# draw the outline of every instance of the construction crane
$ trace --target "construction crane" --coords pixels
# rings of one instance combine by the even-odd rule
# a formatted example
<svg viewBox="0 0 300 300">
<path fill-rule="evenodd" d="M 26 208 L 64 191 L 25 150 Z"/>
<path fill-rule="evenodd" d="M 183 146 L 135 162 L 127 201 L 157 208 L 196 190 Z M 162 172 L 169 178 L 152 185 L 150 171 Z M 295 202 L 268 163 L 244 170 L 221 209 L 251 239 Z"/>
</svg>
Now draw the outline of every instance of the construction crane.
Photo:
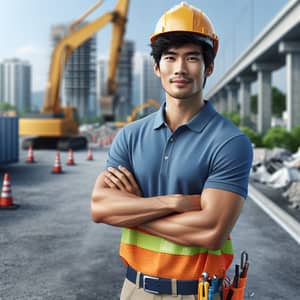
<svg viewBox="0 0 300 300">
<path fill-rule="evenodd" d="M 107 95 L 100 104 L 102 109 L 103 116 L 105 120 L 113 119 L 115 101 L 117 86 L 115 80 L 117 68 L 124 36 L 128 10 L 129 0 L 119 0 L 116 5 L 113 11 L 105 13 L 105 14 L 93 21 L 82 25 L 82 21 L 97 8 L 103 3 L 99 1 L 78 19 L 70 25 L 70 32 L 58 43 L 53 51 L 45 96 L 41 113 L 36 116 L 32 116 L 20 119 L 19 126 L 19 134 L 22 136 L 32 136 L 24 139 L 23 144 L 23 148 L 27 149 L 31 144 L 34 148 L 40 149 L 45 148 L 67 150 L 68 148 L 79 149 L 86 147 L 87 141 L 84 136 L 79 136 L 79 126 L 76 115 L 76 107 L 67 106 L 62 108 L 61 104 L 60 91 L 64 68 L 72 52 L 93 36 L 108 23 L 112 23 L 112 33 L 109 62 L 108 66 Z"/>
<path fill-rule="evenodd" d="M 131 122 L 135 121 L 137 119 L 138 113 L 146 108 L 151 107 L 158 109 L 160 108 L 160 103 L 157 101 L 153 99 L 148 99 L 148 100 L 140 105 L 136 106 L 132 111 L 130 115 L 130 116 L 127 117 L 127 121 L 125 122 L 120 121 L 114 123 L 116 127 L 120 128 Z"/>
</svg>

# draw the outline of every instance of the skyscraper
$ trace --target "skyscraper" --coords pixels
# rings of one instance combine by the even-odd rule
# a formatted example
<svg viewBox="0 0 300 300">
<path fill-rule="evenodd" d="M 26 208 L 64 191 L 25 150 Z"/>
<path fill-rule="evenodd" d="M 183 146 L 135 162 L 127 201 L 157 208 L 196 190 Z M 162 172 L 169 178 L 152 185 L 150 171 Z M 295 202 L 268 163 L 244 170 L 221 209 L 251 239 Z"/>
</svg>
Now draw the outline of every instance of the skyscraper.
<svg viewBox="0 0 300 300">
<path fill-rule="evenodd" d="M 0 103 L 3 102 L 4 102 L 4 77 L 3 70 L 4 68 L 2 63 L 0 63 Z"/>
<path fill-rule="evenodd" d="M 77 108 L 79 117 L 81 120 L 85 117 L 89 118 L 95 116 L 97 102 L 96 104 L 96 37 L 92 37 L 74 51 L 71 56 L 70 56 L 66 65 L 62 85 L 62 105 L 73 106 Z M 51 36 L 53 44 L 53 47 L 65 36 L 69 33 L 69 26 L 65 25 L 57 25 L 52 27 L 51 32 Z"/>
<path fill-rule="evenodd" d="M 31 107 L 31 65 L 26 61 L 21 61 L 20 59 L 14 58 L 4 60 L 0 65 L 0 102 L 5 102 L 11 105 L 16 107 L 19 112 L 30 111 Z"/>
<path fill-rule="evenodd" d="M 135 66 L 134 70 L 135 78 L 135 88 L 134 99 L 135 105 L 139 105 L 145 102 L 149 99 L 154 99 L 160 103 L 162 99 L 162 88 L 160 79 L 154 74 L 153 67 L 153 63 L 154 65 L 153 59 L 149 54 L 145 54 L 137 52 L 135 55 L 134 60 Z"/>
<path fill-rule="evenodd" d="M 133 73 L 133 65 L 134 45 L 134 41 L 125 40 L 123 44 L 120 58 L 118 66 L 117 77 L 117 85 L 118 89 L 117 91 L 119 98 L 119 102 L 116 108 L 116 120 L 126 120 L 127 116 L 129 115 L 132 108 L 132 95 Z"/>
<path fill-rule="evenodd" d="M 96 85 L 97 103 L 98 104 L 96 109 L 97 113 L 97 115 L 100 115 L 101 114 L 100 107 L 100 101 L 101 97 L 106 95 L 107 91 L 107 75 L 108 59 L 106 58 L 100 58 L 97 65 L 97 81 Z"/>
</svg>

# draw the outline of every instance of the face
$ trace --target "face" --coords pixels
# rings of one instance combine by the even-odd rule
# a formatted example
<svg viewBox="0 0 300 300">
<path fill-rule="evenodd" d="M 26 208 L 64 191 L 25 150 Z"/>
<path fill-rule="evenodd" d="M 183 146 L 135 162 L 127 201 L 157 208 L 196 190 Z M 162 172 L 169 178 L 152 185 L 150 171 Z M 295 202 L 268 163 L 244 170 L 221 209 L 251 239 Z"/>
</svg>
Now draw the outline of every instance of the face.
<svg viewBox="0 0 300 300">
<path fill-rule="evenodd" d="M 200 97 L 202 100 L 202 90 L 204 79 L 212 73 L 213 69 L 213 65 L 209 66 L 205 71 L 204 59 L 203 58 L 201 46 L 190 44 L 188 44 L 178 48 L 170 47 L 162 56 L 158 67 L 155 63 L 154 71 L 157 76 L 161 78 L 162 85 L 168 97 L 170 97 L 181 100 Z"/>
</svg>

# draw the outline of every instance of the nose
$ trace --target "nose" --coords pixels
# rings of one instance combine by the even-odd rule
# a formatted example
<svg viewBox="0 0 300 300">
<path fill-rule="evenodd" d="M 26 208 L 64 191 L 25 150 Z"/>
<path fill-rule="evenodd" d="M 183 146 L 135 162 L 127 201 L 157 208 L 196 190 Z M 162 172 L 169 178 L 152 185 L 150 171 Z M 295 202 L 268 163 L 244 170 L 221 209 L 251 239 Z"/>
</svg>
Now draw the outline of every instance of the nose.
<svg viewBox="0 0 300 300">
<path fill-rule="evenodd" d="M 186 61 L 184 59 L 180 58 L 179 57 L 176 61 L 175 65 L 174 74 L 175 75 L 183 75 L 187 74 L 187 68 Z"/>
</svg>

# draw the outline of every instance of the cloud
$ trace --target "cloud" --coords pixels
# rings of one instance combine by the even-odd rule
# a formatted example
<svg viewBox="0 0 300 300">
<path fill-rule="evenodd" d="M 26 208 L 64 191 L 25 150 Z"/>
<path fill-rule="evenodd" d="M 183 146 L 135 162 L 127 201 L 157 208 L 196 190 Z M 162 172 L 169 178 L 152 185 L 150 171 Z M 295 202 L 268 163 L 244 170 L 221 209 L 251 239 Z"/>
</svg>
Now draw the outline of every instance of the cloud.
<svg viewBox="0 0 300 300">
<path fill-rule="evenodd" d="M 44 90 L 46 83 L 48 70 L 49 66 L 50 56 L 48 53 L 47 49 L 33 43 L 29 43 L 24 45 L 17 48 L 14 52 L 14 56 L 18 58 L 26 61 L 30 63 L 32 67 L 32 88 L 34 91 L 39 90 Z"/>
<path fill-rule="evenodd" d="M 29 45 L 22 46 L 16 49 L 16 55 L 19 56 L 24 56 L 28 57 L 29 56 L 41 54 L 41 48 L 34 45 L 28 44 Z"/>
</svg>

